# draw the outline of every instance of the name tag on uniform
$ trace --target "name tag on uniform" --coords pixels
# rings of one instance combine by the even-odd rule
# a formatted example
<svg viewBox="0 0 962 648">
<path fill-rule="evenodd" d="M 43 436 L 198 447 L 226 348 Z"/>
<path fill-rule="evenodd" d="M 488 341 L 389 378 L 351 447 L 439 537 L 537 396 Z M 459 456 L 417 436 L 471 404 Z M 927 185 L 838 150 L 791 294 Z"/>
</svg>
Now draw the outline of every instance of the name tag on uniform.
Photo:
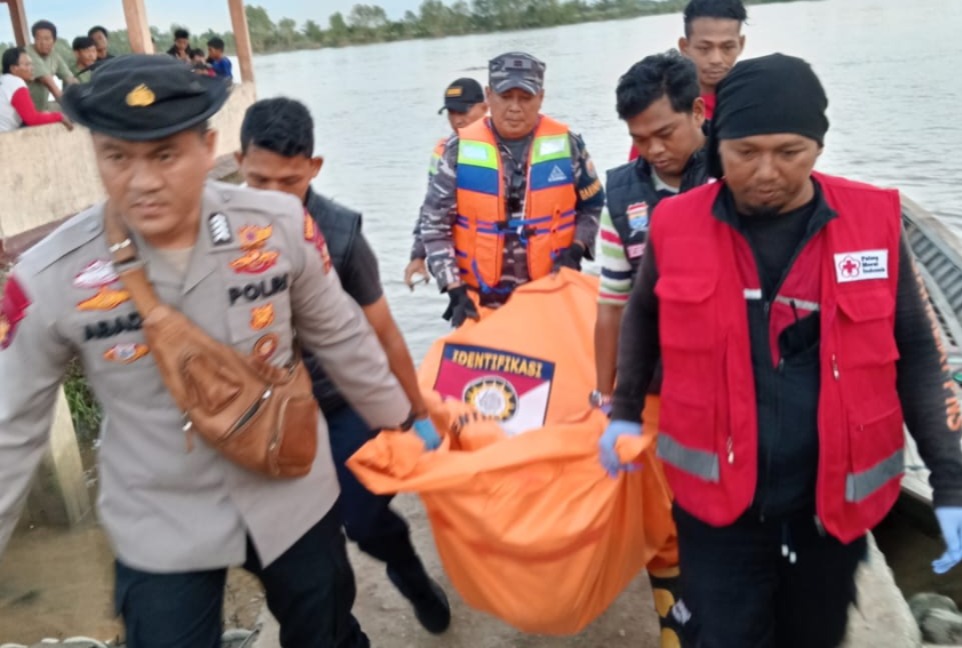
<svg viewBox="0 0 962 648">
<path fill-rule="evenodd" d="M 628 257 L 633 259 L 639 257 L 644 253 L 645 247 L 645 243 L 640 243 L 627 246 L 627 251 Z"/>
<path fill-rule="evenodd" d="M 836 253 L 834 257 L 836 275 L 838 283 L 843 283 L 867 280 L 888 278 L 888 250 L 884 249 Z"/>
</svg>

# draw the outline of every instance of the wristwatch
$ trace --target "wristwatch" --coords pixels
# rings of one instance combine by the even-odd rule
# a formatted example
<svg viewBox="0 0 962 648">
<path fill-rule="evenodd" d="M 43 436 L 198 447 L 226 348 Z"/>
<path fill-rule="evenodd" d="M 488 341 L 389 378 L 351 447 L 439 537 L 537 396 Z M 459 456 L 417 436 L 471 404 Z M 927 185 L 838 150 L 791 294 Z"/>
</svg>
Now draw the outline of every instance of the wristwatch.
<svg viewBox="0 0 962 648">
<path fill-rule="evenodd" d="M 408 431 L 412 428 L 414 423 L 418 417 L 417 413 L 412 409 L 407 418 L 398 426 L 401 431 Z"/>
<path fill-rule="evenodd" d="M 589 403 L 592 407 L 601 409 L 611 405 L 612 399 L 611 394 L 604 394 L 598 390 L 593 390 L 589 396 Z"/>
<path fill-rule="evenodd" d="M 413 426 L 416 421 L 429 417 L 428 411 L 424 410 L 419 411 L 412 409 L 408 416 L 400 425 L 398 429 L 402 431 L 409 431 Z"/>
</svg>

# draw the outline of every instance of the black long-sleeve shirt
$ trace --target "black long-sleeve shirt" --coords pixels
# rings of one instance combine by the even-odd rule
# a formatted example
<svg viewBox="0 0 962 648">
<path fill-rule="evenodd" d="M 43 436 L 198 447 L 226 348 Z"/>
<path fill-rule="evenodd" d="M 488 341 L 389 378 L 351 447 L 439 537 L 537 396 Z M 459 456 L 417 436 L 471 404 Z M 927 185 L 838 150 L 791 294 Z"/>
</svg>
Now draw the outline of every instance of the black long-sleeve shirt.
<svg viewBox="0 0 962 648">
<path fill-rule="evenodd" d="M 897 388 L 907 426 L 931 475 L 935 506 L 962 506 L 962 437 L 955 414 L 955 396 L 936 334 L 937 330 L 924 286 L 904 236 L 900 242 L 899 273 L 896 298 L 895 339 L 900 356 L 897 362 Z M 624 314 L 619 347 L 618 382 L 615 392 L 612 419 L 639 420 L 646 392 L 660 357 L 658 302 L 654 289 L 658 279 L 657 250 L 649 244 Z M 765 223 L 752 223 L 746 218 L 732 216 L 741 224 L 751 247 L 755 250 L 763 285 L 770 291 L 779 278 L 769 276 L 774 269 L 786 269 L 804 231 L 798 227 L 798 218 L 775 218 Z M 782 259 L 772 263 L 772 254 Z"/>
</svg>

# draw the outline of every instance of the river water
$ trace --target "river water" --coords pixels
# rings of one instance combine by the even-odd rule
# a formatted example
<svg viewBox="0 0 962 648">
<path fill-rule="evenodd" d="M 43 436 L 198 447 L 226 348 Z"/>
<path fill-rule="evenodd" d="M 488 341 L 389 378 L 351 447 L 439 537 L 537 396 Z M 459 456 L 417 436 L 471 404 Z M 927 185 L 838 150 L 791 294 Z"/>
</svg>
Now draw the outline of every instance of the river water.
<svg viewBox="0 0 962 648">
<path fill-rule="evenodd" d="M 437 115 L 445 85 L 463 75 L 486 81 L 486 61 L 504 51 L 523 48 L 547 62 L 545 111 L 582 134 L 599 170 L 613 167 L 625 161 L 630 141 L 614 110 L 614 90 L 619 76 L 643 56 L 673 47 L 683 27 L 680 14 L 526 31 L 279 54 L 254 58 L 259 97 L 286 95 L 307 103 L 316 121 L 317 150 L 327 161 L 315 185 L 318 190 L 365 213 L 365 231 L 379 256 L 387 297 L 416 357 L 447 327 L 439 317 L 447 301 L 431 286 L 411 294 L 401 280 L 410 245 L 410 233 L 425 191 L 428 159 L 434 143 L 449 131 L 445 117 Z M 962 102 L 954 71 L 962 69 L 962 3 L 958 0 L 824 0 L 750 6 L 745 57 L 778 51 L 808 59 L 820 77 L 828 93 L 831 125 L 819 169 L 902 189 L 931 211 L 962 221 L 962 127 L 957 112 Z"/>
<path fill-rule="evenodd" d="M 582 133 L 599 169 L 611 168 L 625 161 L 630 141 L 614 110 L 614 89 L 618 76 L 643 56 L 672 47 L 681 31 L 681 15 L 671 15 L 529 31 L 259 56 L 254 59 L 259 97 L 285 95 L 305 101 L 316 119 L 317 151 L 327 159 L 316 189 L 366 214 L 364 229 L 379 256 L 386 294 L 416 358 L 448 327 L 439 317 L 447 301 L 431 285 L 410 293 L 401 280 L 410 245 L 410 232 L 425 190 L 428 159 L 434 143 L 448 131 L 446 119 L 436 114 L 444 87 L 457 76 L 473 76 L 484 82 L 487 59 L 514 48 L 533 52 L 548 64 L 544 111 Z M 951 74 L 962 67 L 962 0 L 825 0 L 749 7 L 746 58 L 776 51 L 802 56 L 814 66 L 829 94 L 831 127 L 819 169 L 902 189 L 924 206 L 948 220 L 962 224 L 962 130 L 956 112 L 962 104 L 958 82 Z M 67 537 L 43 530 L 15 539 L 0 572 L 0 641 L 84 632 L 105 638 L 116 627 L 109 614 L 111 582 L 108 551 L 100 534 L 83 532 Z M 939 550 L 939 541 L 918 539 L 910 523 L 879 535 L 906 591 L 942 589 L 962 601 L 957 577 L 936 581 L 929 577 L 927 564 Z"/>
</svg>

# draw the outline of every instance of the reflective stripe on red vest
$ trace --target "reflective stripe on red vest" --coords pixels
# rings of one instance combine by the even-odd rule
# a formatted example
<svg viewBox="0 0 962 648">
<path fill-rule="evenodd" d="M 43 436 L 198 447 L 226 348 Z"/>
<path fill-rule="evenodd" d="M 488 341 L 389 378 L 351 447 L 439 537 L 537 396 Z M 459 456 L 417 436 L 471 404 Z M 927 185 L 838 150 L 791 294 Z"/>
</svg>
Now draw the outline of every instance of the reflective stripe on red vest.
<svg viewBox="0 0 962 648">
<path fill-rule="evenodd" d="M 827 531 L 845 543 L 861 536 L 883 518 L 898 496 L 903 464 L 903 419 L 896 386 L 894 322 L 899 260 L 900 208 L 898 193 L 815 173 L 827 203 L 838 213 L 802 250 L 769 307 L 772 362 L 778 364 L 778 333 L 798 317 L 818 311 L 820 322 L 819 462 L 816 492 L 817 513 Z M 658 267 L 659 330 L 664 371 L 658 451 L 679 505 L 703 521 L 716 526 L 731 524 L 750 507 L 757 485 L 757 414 L 746 299 L 761 299 L 759 276 L 752 251 L 743 235 L 711 213 L 723 183 L 700 187 L 661 203 L 652 218 L 651 239 Z"/>
<path fill-rule="evenodd" d="M 461 278 L 468 285 L 485 290 L 493 289 L 501 280 L 505 231 L 517 231 L 526 248 L 529 277 L 532 281 L 551 273 L 555 254 L 574 242 L 576 195 L 571 157 L 572 153 L 567 126 L 542 115 L 536 129 L 529 151 L 527 182 L 524 200 L 524 219 L 508 219 L 501 155 L 487 117 L 459 130 L 456 203 L 458 214 L 453 237 Z"/>
</svg>

